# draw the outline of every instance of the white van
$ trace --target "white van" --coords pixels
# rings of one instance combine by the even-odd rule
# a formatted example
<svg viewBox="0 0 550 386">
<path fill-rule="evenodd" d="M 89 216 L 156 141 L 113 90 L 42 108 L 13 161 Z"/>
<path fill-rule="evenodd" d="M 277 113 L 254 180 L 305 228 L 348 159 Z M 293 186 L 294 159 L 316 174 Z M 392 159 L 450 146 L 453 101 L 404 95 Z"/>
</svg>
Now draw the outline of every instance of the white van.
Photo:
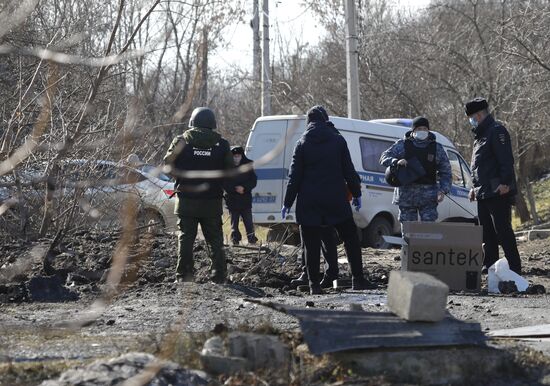
<svg viewBox="0 0 550 386">
<path fill-rule="evenodd" d="M 346 140 L 353 162 L 362 182 L 362 207 L 359 213 L 368 225 L 361 230 L 362 245 L 378 248 L 388 247 L 382 236 L 400 233 L 400 225 L 398 219 L 398 206 L 392 204 L 393 188 L 386 183 L 384 176 L 385 168 L 379 164 L 380 155 L 397 140 L 403 138 L 405 133 L 409 130 L 410 120 L 390 119 L 367 121 L 336 117 L 329 117 Z M 258 118 L 251 130 L 246 147 L 246 156 L 253 160 L 259 161 L 255 168 L 259 183 L 253 192 L 253 214 L 254 224 L 271 227 L 269 239 L 281 238 L 282 232 L 297 232 L 293 207 L 285 220 L 281 220 L 281 210 L 288 180 L 289 169 L 295 144 L 306 129 L 306 115 L 291 115 L 287 116 L 266 116 Z M 468 201 L 468 193 L 472 184 L 469 167 L 450 140 L 434 131 L 437 140 L 446 150 L 452 166 L 453 182 L 451 193 L 438 205 L 439 221 L 473 221 L 477 214 L 476 204 Z M 264 162 L 266 154 L 273 150 L 283 140 L 282 150 Z"/>
</svg>

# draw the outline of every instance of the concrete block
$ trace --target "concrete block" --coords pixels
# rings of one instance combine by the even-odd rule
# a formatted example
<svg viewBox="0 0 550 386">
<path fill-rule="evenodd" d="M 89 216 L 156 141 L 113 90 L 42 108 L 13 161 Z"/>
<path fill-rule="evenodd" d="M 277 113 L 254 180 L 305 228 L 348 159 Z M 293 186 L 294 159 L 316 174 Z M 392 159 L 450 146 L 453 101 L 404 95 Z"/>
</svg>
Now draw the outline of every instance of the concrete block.
<svg viewBox="0 0 550 386">
<path fill-rule="evenodd" d="M 214 336 L 206 341 L 200 355 L 200 359 L 204 369 L 208 372 L 214 374 L 231 374 L 251 370 L 251 363 L 245 358 L 236 356 L 228 356 L 226 352 L 224 341 L 220 336 Z"/>
<path fill-rule="evenodd" d="M 290 352 L 288 347 L 275 336 L 250 333 L 234 332 L 229 334 L 228 339 L 228 355 L 233 356 L 246 358 L 250 363 L 253 369 L 266 368 L 274 368 L 287 367 L 290 361 Z"/>
<path fill-rule="evenodd" d="M 528 238 L 527 236 L 528 241 L 538 240 L 539 239 L 545 239 L 549 237 L 550 237 L 550 230 L 544 229 L 540 229 L 538 230 L 532 230 L 528 232 Z"/>
<path fill-rule="evenodd" d="M 388 287 L 388 306 L 391 312 L 408 321 L 429 321 L 434 322 L 442 320 L 445 316 L 446 307 L 449 288 L 446 284 L 432 276 L 421 272 L 399 271 L 391 271 Z"/>
<path fill-rule="evenodd" d="M 250 363 L 247 359 L 239 357 L 222 356 L 216 355 L 201 354 L 200 357 L 201 363 L 205 371 L 212 374 L 233 374 L 241 372 L 248 371 L 252 368 Z"/>
<path fill-rule="evenodd" d="M 221 356 L 225 355 L 224 340 L 219 336 L 215 336 L 208 339 L 204 344 L 203 348 L 201 352 L 202 355 Z"/>
</svg>

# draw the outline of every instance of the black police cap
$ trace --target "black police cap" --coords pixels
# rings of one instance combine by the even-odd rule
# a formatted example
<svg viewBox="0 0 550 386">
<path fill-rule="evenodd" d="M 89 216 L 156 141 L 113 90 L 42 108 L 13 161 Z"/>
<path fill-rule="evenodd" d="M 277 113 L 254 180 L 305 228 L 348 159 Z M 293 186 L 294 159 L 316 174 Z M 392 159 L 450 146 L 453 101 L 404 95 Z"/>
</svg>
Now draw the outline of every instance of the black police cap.
<svg viewBox="0 0 550 386">
<path fill-rule="evenodd" d="M 467 116 L 470 116 L 480 111 L 488 109 L 488 103 L 485 98 L 479 97 L 477 97 L 469 101 L 465 104 L 465 112 Z"/>
<path fill-rule="evenodd" d="M 243 147 L 239 146 L 235 146 L 231 148 L 232 155 L 233 154 L 244 154 L 244 150 Z"/>
</svg>

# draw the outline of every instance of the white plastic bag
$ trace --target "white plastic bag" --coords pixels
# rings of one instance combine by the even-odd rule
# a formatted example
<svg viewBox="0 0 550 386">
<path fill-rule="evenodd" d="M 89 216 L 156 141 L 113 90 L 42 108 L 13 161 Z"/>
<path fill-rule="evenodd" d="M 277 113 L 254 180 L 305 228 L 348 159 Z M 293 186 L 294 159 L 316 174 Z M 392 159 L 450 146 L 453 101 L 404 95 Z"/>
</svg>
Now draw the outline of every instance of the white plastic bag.
<svg viewBox="0 0 550 386">
<path fill-rule="evenodd" d="M 497 264 L 493 264 L 488 270 L 488 292 L 491 293 L 500 293 L 500 291 L 498 287 L 499 279 L 495 272 L 495 265 Z"/>
<path fill-rule="evenodd" d="M 498 281 L 514 281 L 519 292 L 525 292 L 529 285 L 529 282 L 521 276 L 514 272 L 515 271 L 510 270 L 508 260 L 505 258 L 500 258 L 489 270 L 494 267 L 495 271 L 495 274 L 498 278 L 496 285 L 498 291 Z"/>
</svg>

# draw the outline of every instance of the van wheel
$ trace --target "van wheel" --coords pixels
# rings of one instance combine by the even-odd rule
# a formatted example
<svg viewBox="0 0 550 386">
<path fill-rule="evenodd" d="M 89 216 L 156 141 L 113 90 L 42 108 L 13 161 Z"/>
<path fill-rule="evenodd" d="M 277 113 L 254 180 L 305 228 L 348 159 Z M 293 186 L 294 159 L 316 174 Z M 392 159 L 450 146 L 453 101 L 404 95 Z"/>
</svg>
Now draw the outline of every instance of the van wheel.
<svg viewBox="0 0 550 386">
<path fill-rule="evenodd" d="M 390 244 L 386 242 L 383 238 L 383 236 L 389 236 L 393 234 L 393 230 L 390 222 L 386 219 L 382 217 L 375 217 L 371 222 L 365 231 L 366 235 L 365 236 L 367 245 L 374 248 L 382 249 L 386 249 L 390 248 Z"/>
</svg>

